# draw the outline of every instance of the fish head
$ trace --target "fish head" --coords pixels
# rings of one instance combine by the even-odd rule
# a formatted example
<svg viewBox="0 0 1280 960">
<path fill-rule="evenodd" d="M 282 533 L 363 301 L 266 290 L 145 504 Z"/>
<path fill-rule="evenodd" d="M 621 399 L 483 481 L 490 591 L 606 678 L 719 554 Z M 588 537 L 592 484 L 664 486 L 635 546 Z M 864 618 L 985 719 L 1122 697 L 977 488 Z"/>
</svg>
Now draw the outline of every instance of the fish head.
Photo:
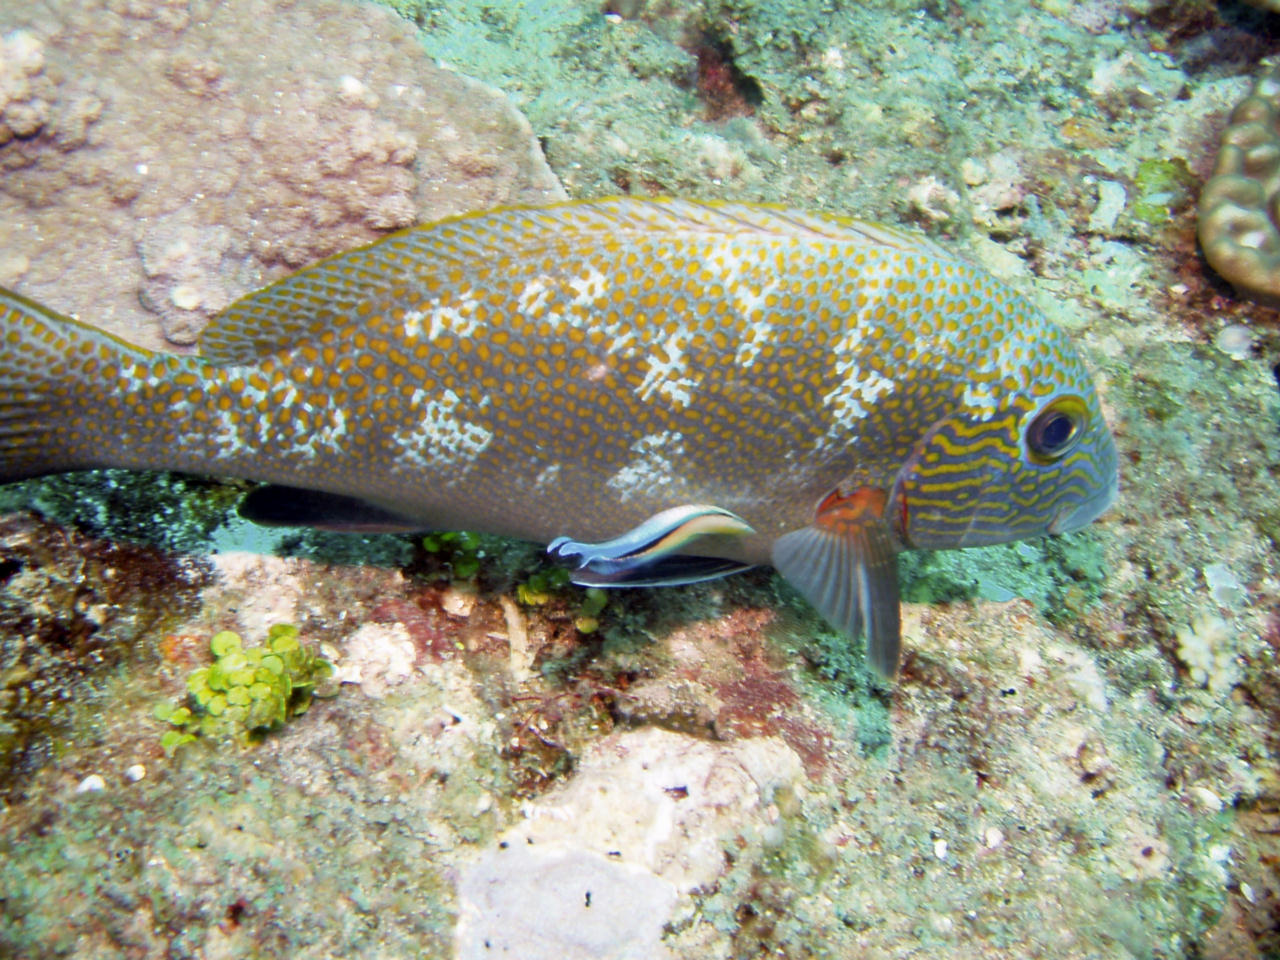
<svg viewBox="0 0 1280 960">
<path fill-rule="evenodd" d="M 1060 330 L 1050 328 L 1013 345 L 987 367 L 973 366 L 970 381 L 956 390 L 956 400 L 924 434 L 895 478 L 890 506 L 901 542 L 911 548 L 943 549 L 988 545 L 1076 530 L 1092 522 L 1114 502 L 1118 485 L 1116 448 L 1092 379 L 1078 354 Z"/>
</svg>

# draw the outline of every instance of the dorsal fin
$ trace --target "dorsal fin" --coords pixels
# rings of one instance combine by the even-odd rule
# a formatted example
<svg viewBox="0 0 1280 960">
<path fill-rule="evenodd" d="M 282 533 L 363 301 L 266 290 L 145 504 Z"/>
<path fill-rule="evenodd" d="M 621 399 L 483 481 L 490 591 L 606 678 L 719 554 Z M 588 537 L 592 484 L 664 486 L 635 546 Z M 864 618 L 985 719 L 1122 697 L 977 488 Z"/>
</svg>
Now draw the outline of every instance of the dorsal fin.
<svg viewBox="0 0 1280 960">
<path fill-rule="evenodd" d="M 955 258 L 919 234 L 824 213 L 794 210 L 776 205 L 702 202 L 689 200 L 617 197 L 600 200 L 568 202 L 536 207 L 504 207 L 453 217 L 395 232 L 371 244 L 321 260 L 235 302 L 212 320 L 200 339 L 201 356 L 216 364 L 246 363 L 314 337 L 327 328 L 350 321 L 358 306 L 411 281 L 439 274 L 451 267 L 473 268 L 478 264 L 586 239 L 617 241 L 629 235 L 674 232 L 824 237 L 845 243 L 918 251 L 934 258 Z"/>
</svg>

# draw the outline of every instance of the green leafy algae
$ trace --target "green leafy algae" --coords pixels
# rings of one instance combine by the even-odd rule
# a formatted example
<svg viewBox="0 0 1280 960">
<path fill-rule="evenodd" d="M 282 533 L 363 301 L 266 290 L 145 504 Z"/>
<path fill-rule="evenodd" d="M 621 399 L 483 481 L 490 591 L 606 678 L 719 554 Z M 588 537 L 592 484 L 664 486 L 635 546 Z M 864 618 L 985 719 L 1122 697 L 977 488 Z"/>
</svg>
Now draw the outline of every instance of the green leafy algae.
<svg viewBox="0 0 1280 960">
<path fill-rule="evenodd" d="M 578 590 L 572 584 L 570 571 L 566 567 L 550 566 L 543 570 L 536 571 L 516 587 L 517 600 L 528 606 L 541 606 L 557 598 Z M 595 632 L 599 626 L 599 616 L 608 604 L 608 592 L 592 586 L 581 592 L 582 596 L 574 618 L 574 625 L 579 633 L 587 634 Z"/>
<path fill-rule="evenodd" d="M 449 566 L 454 578 L 461 580 L 468 580 L 474 578 L 480 570 L 481 558 L 485 556 L 482 539 L 478 534 L 462 531 L 446 531 L 427 535 L 423 540 L 423 547 L 429 553 L 439 555 Z"/>
<path fill-rule="evenodd" d="M 154 718 L 171 726 L 161 737 L 161 744 L 169 754 L 200 737 L 222 740 L 233 739 L 248 745 L 307 711 L 318 685 L 332 676 L 332 664 L 298 642 L 298 627 L 279 623 L 270 628 L 265 646 L 244 647 L 241 637 L 232 631 L 220 631 L 209 640 L 214 662 L 191 673 L 187 681 L 188 694 L 185 706 L 162 701 L 153 711 Z"/>
</svg>

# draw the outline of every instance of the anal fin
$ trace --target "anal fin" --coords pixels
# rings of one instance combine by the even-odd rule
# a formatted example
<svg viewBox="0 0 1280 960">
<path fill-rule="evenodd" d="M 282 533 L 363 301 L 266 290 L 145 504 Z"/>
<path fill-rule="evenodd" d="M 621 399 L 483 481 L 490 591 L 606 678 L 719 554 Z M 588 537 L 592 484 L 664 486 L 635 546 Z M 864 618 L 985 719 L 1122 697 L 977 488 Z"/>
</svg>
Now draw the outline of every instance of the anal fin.
<svg viewBox="0 0 1280 960">
<path fill-rule="evenodd" d="M 429 524 L 397 514 L 384 508 L 350 496 L 278 485 L 267 485 L 252 490 L 241 501 L 238 511 L 242 517 L 264 526 L 302 526 L 345 533 L 393 533 L 414 532 L 429 528 Z"/>
<path fill-rule="evenodd" d="M 558 558 L 578 561 L 570 579 L 581 585 L 607 587 L 677 585 L 718 578 L 748 569 L 753 565 L 731 559 L 680 553 L 682 549 L 697 538 L 709 535 L 745 535 L 755 532 L 743 519 L 722 508 L 704 505 L 682 505 L 659 513 L 616 538 L 598 543 L 582 543 L 562 536 L 548 544 L 548 553 Z"/>
<path fill-rule="evenodd" d="M 818 508 L 812 525 L 777 538 L 771 551 L 774 567 L 807 599 L 830 624 L 850 636 L 865 636 L 870 664 L 882 675 L 891 679 L 897 671 L 901 648 L 899 591 L 896 562 L 897 548 L 883 516 L 885 496 L 879 489 L 864 488 L 846 496 L 837 491 L 829 495 Z"/>
</svg>

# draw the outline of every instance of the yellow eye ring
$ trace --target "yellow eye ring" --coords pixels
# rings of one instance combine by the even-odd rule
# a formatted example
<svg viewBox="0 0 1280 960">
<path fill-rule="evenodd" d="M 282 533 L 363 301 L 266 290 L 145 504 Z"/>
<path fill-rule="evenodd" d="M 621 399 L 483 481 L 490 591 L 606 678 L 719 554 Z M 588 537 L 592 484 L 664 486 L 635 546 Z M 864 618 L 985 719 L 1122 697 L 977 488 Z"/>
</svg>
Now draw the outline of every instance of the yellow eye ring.
<svg viewBox="0 0 1280 960">
<path fill-rule="evenodd" d="M 1072 395 L 1057 397 L 1047 404 L 1032 418 L 1025 432 L 1025 441 L 1029 455 L 1034 462 L 1041 464 L 1051 464 L 1061 459 L 1077 445 L 1083 435 L 1088 416 L 1088 410 L 1082 398 Z"/>
</svg>

